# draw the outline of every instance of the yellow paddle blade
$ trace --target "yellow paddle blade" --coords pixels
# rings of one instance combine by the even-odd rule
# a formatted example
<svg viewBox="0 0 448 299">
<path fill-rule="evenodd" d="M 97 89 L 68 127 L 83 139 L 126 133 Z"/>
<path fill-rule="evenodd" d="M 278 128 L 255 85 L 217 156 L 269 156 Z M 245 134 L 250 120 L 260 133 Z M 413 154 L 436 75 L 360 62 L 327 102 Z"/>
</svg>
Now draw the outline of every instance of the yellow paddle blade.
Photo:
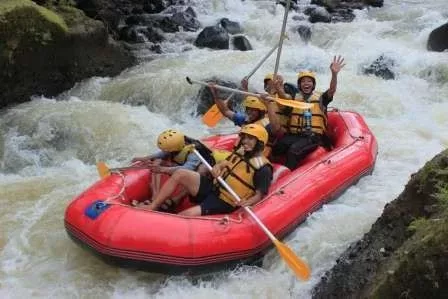
<svg viewBox="0 0 448 299">
<path fill-rule="evenodd" d="M 310 276 L 310 269 L 308 265 L 302 260 L 286 245 L 278 240 L 273 240 L 274 244 L 277 248 L 278 252 L 285 262 L 295 273 L 297 277 L 303 280 L 308 280 Z"/>
<path fill-rule="evenodd" d="M 100 178 L 104 178 L 110 175 L 110 171 L 108 166 L 107 166 L 105 162 L 101 161 L 99 162 L 97 162 L 96 167 L 97 165 L 97 170 L 100 177 Z"/>
<path fill-rule="evenodd" d="M 306 103 L 292 100 L 288 100 L 276 98 L 274 100 L 279 104 L 285 106 L 287 106 L 300 109 L 311 109 L 313 105 L 314 104 L 309 103 Z"/>
<path fill-rule="evenodd" d="M 203 123 L 210 127 L 215 127 L 219 121 L 220 121 L 223 116 L 218 107 L 215 103 L 203 116 L 202 119 Z"/>
</svg>

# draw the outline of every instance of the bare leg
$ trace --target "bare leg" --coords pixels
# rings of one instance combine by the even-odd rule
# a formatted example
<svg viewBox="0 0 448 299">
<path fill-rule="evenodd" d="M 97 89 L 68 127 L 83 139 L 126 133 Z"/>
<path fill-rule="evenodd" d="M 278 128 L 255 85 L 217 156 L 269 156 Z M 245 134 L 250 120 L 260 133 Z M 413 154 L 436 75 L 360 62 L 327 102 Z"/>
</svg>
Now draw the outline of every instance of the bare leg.
<svg viewBox="0 0 448 299">
<path fill-rule="evenodd" d="M 186 189 L 188 193 L 194 196 L 198 194 L 200 182 L 200 175 L 196 172 L 190 170 L 180 169 L 175 171 L 172 175 L 161 188 L 159 193 L 156 195 L 154 200 L 148 208 L 151 210 L 156 210 L 165 200 L 169 198 L 174 191 L 177 185 L 181 185 Z"/>
<path fill-rule="evenodd" d="M 160 180 L 161 174 L 157 173 L 152 173 L 151 178 L 151 187 L 152 195 L 151 200 L 152 202 L 155 198 L 155 196 L 158 192 L 159 194 L 160 186 Z"/>
<path fill-rule="evenodd" d="M 190 216 L 200 216 L 201 214 L 201 206 L 199 205 L 195 206 L 194 206 L 179 213 L 179 215 Z"/>
</svg>

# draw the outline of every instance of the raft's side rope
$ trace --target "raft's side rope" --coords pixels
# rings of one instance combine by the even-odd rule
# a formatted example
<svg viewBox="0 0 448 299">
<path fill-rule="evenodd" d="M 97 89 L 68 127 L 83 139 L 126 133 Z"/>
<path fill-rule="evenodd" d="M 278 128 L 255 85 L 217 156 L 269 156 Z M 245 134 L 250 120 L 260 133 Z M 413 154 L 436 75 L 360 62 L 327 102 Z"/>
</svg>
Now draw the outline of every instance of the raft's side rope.
<svg viewBox="0 0 448 299">
<path fill-rule="evenodd" d="M 116 194 L 106 198 L 104 201 L 104 203 L 110 204 L 114 204 L 118 205 L 129 206 L 120 202 L 115 202 L 117 201 L 112 202 L 112 201 L 121 197 L 121 200 L 124 201 L 125 199 L 124 193 L 126 188 L 125 180 L 125 176 L 124 175 L 121 171 L 117 170 L 118 171 L 111 171 L 111 175 L 115 173 L 116 174 L 117 174 L 121 177 L 122 181 L 122 185 L 120 191 Z"/>
<path fill-rule="evenodd" d="M 124 201 L 126 199 L 124 194 L 126 187 L 125 181 L 126 177 L 120 170 L 114 170 L 116 171 L 111 171 L 111 175 L 116 174 L 120 176 L 122 180 L 122 185 L 120 191 L 116 194 L 106 198 L 103 202 L 107 204 L 114 205 L 122 206 L 148 212 L 155 212 L 151 211 L 120 202 L 114 201 L 121 197 L 121 201 Z M 220 222 L 221 224 L 225 224 L 230 222 L 237 223 L 242 223 L 243 219 L 242 212 L 237 214 L 237 218 L 234 218 L 229 215 L 225 215 L 222 217 L 207 217 L 201 216 L 198 220 L 210 220 Z"/>
</svg>

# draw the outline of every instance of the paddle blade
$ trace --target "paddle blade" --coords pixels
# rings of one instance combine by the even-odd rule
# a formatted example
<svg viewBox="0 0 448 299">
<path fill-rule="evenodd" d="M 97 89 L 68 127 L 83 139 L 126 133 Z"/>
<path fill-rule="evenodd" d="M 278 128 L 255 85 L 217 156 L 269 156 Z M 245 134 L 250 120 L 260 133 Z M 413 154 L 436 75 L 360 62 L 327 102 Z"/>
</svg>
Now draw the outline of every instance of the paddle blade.
<svg viewBox="0 0 448 299">
<path fill-rule="evenodd" d="M 301 259 L 286 245 L 278 240 L 275 240 L 274 243 L 280 255 L 288 266 L 293 270 L 298 278 L 302 280 L 308 280 L 310 276 L 310 269 L 308 265 Z"/>
<path fill-rule="evenodd" d="M 204 114 L 202 119 L 203 123 L 210 127 L 215 127 L 220 120 L 222 119 L 223 115 L 216 104 L 215 104 Z"/>
<path fill-rule="evenodd" d="M 287 106 L 300 109 L 311 109 L 313 105 L 314 104 L 301 102 L 298 101 L 281 99 L 275 98 L 274 100 L 279 104 L 285 106 Z"/>
<path fill-rule="evenodd" d="M 108 166 L 107 166 L 105 162 L 101 161 L 96 164 L 98 173 L 100 177 L 100 178 L 104 178 L 110 175 L 110 170 Z"/>
</svg>

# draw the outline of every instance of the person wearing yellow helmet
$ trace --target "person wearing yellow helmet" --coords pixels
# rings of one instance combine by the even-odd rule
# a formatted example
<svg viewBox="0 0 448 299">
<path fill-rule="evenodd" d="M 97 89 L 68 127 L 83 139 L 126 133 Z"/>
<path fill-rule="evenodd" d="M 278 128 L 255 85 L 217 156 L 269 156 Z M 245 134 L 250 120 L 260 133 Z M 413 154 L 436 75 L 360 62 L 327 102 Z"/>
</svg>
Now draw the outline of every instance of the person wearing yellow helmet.
<svg viewBox="0 0 448 299">
<path fill-rule="evenodd" d="M 311 109 L 304 110 L 282 106 L 279 106 L 275 101 L 263 100 L 268 109 L 268 115 L 270 122 L 272 131 L 278 138 L 272 149 L 272 155 L 278 157 L 286 155 L 286 159 L 285 166 L 291 169 L 295 169 L 301 160 L 320 145 L 329 145 L 328 137 L 326 137 L 327 125 L 327 106 L 333 99 L 337 86 L 337 76 L 340 70 L 345 66 L 344 59 L 340 56 L 335 56 L 330 66 L 331 74 L 332 74 L 329 89 L 322 93 L 315 91 L 316 83 L 316 77 L 314 73 L 310 71 L 303 71 L 298 74 L 298 93 L 294 98 L 294 100 L 311 103 L 314 105 Z"/>
<path fill-rule="evenodd" d="M 217 163 L 212 170 L 212 174 L 215 178 L 221 176 L 226 183 L 239 195 L 242 201 L 237 203 L 229 193 L 215 180 L 209 177 L 190 170 L 182 169 L 175 171 L 156 196 L 153 202 L 146 208 L 150 210 L 155 210 L 166 201 L 179 185 L 186 189 L 190 195 L 194 197 L 194 201 L 197 205 L 181 212 L 182 215 L 193 216 L 227 213 L 232 212 L 240 206 L 249 206 L 254 204 L 261 200 L 268 192 L 272 179 L 273 174 L 272 167 L 268 160 L 262 154 L 263 149 L 267 142 L 268 138 L 268 133 L 264 127 L 258 124 L 248 124 L 241 129 L 240 134 L 240 140 L 238 145 L 226 159 Z"/>
<path fill-rule="evenodd" d="M 184 169 L 197 170 L 201 162 L 193 153 L 193 149 L 197 149 L 206 159 L 209 163 L 214 164 L 214 160 L 210 150 L 202 143 L 200 141 L 184 135 L 183 133 L 175 129 L 168 129 L 159 134 L 157 141 L 157 145 L 160 151 L 145 157 L 137 157 L 132 160 L 133 163 L 140 162 L 149 168 L 155 173 L 165 173 L 171 175 L 176 169 Z"/>
<path fill-rule="evenodd" d="M 245 108 L 245 112 L 234 111 L 230 109 L 227 102 L 220 99 L 217 94 L 217 91 L 213 84 L 209 84 L 209 88 L 215 103 L 218 107 L 222 114 L 233 122 L 237 126 L 242 126 L 249 123 L 258 123 L 266 127 L 270 121 L 265 117 L 267 109 L 263 102 L 262 102 L 256 97 L 252 96 L 248 96 L 244 99 L 243 104 Z"/>
<path fill-rule="evenodd" d="M 160 151 L 145 157 L 137 157 L 132 160 L 133 163 L 140 162 L 139 166 L 143 167 L 147 167 L 152 171 L 151 182 L 151 188 L 153 196 L 160 190 L 160 174 L 165 174 L 172 175 L 177 169 L 186 169 L 202 173 L 206 173 L 206 168 L 202 166 L 199 158 L 193 153 L 193 149 L 197 149 L 210 165 L 214 165 L 215 161 L 212 153 L 210 149 L 198 140 L 186 136 L 178 130 L 174 129 L 168 129 L 159 134 L 157 141 L 157 145 Z M 170 199 L 160 208 L 163 211 L 171 212 L 177 203 L 185 194 L 182 192 L 176 196 Z M 150 203 L 146 201 L 142 203 L 132 202 L 134 206 L 139 205 L 144 206 Z"/>
</svg>

